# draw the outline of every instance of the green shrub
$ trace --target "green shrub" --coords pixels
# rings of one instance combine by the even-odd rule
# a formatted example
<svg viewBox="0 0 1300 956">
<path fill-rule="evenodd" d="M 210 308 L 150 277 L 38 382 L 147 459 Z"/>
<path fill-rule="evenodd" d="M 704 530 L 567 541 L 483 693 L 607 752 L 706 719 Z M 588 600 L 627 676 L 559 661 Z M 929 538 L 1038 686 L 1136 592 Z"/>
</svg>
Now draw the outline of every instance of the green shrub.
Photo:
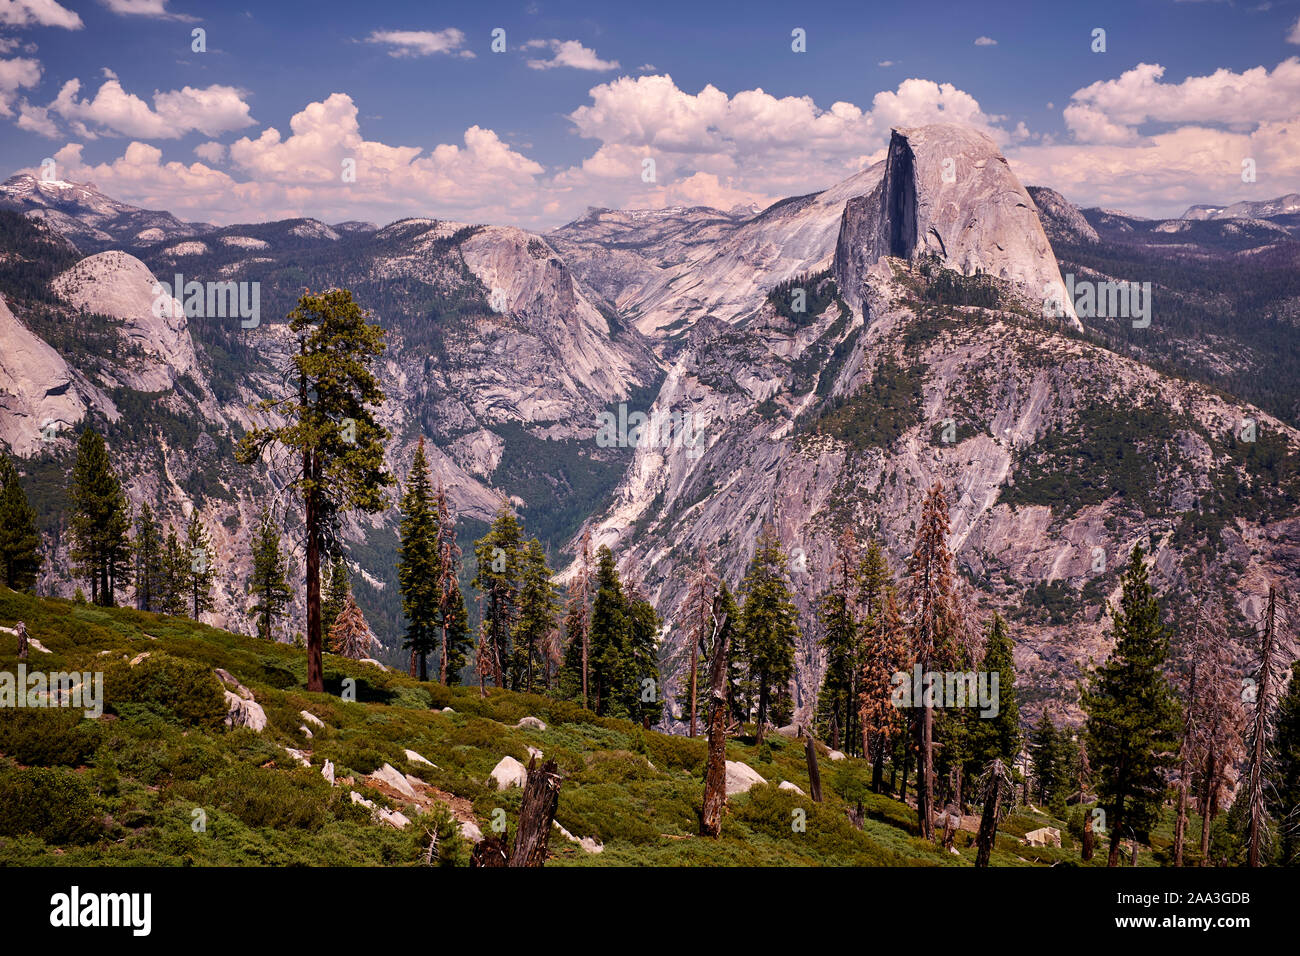
<svg viewBox="0 0 1300 956">
<path fill-rule="evenodd" d="M 64 844 L 86 844 L 98 839 L 101 829 L 90 789 L 70 771 L 41 768 L 22 770 L 8 769 L 0 770 L 0 835 L 11 836 L 30 834 L 40 837 L 49 843 Z"/>
<path fill-rule="evenodd" d="M 176 658 L 163 653 L 154 653 L 134 667 L 125 664 L 115 665 L 105 674 L 106 696 L 110 705 L 117 714 L 127 719 L 145 714 L 188 726 L 214 728 L 222 723 L 227 712 L 223 688 L 210 668 L 198 662 Z"/>
<path fill-rule="evenodd" d="M 214 780 L 201 784 L 188 784 L 176 788 L 176 794 L 192 799 L 196 807 L 214 806 L 230 813 L 248 826 L 313 830 L 322 826 L 331 815 L 330 806 L 333 794 L 319 773 L 304 769 L 288 770 L 241 766 Z"/>
<path fill-rule="evenodd" d="M 68 708 L 36 709 L 22 709 L 0 711 L 0 752 L 12 757 L 20 763 L 31 766 L 82 765 L 98 745 L 100 737 L 100 724 L 84 718 L 82 711 Z"/>
</svg>

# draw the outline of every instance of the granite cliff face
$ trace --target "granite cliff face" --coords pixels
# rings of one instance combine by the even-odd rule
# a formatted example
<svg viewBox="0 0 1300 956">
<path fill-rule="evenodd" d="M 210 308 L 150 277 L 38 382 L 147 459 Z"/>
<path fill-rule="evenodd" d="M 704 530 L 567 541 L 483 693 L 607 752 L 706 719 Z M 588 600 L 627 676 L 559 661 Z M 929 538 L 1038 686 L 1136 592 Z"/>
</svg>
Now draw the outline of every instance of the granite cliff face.
<svg viewBox="0 0 1300 956">
<path fill-rule="evenodd" d="M 74 383 L 72 374 L 63 358 L 51 347 L 19 322 L 0 295 L 0 438 L 17 456 L 33 455 L 41 446 L 51 424 L 57 432 L 67 430 L 84 420 L 86 406 Z"/>
<path fill-rule="evenodd" d="M 860 306 L 856 297 L 867 268 L 885 256 L 910 260 L 931 255 L 950 268 L 967 275 L 978 271 L 1013 283 L 1029 306 L 1040 309 L 1048 296 L 1063 303 L 1067 320 L 1079 327 L 1035 205 L 989 137 L 974 129 L 944 123 L 918 128 L 893 130 L 882 181 L 870 193 L 848 200 L 836 250 L 836 275 L 851 305 Z"/>
</svg>

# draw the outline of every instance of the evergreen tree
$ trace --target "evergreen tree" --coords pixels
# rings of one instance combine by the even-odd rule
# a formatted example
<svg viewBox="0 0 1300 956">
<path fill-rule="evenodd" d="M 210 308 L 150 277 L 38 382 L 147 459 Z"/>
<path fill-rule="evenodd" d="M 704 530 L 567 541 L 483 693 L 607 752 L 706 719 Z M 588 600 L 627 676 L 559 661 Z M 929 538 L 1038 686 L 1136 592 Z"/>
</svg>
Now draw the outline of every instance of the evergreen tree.
<svg viewBox="0 0 1300 956">
<path fill-rule="evenodd" d="M 597 564 L 591 622 L 590 649 L 590 691 L 593 710 L 599 715 L 625 716 L 618 705 L 626 699 L 625 688 L 632 676 L 628 672 L 629 626 L 626 600 L 614 558 L 609 548 L 602 545 L 597 552 Z"/>
<path fill-rule="evenodd" d="M 323 632 L 328 635 L 351 594 L 351 587 L 346 562 L 341 556 L 335 556 L 329 566 L 329 578 L 322 590 L 323 596 L 321 608 L 321 616 Z"/>
<path fill-rule="evenodd" d="M 1286 866 L 1300 866 L 1300 660 L 1292 663 L 1290 678 L 1285 694 L 1280 699 L 1274 724 L 1273 759 L 1271 770 L 1271 793 L 1275 806 L 1272 816 L 1281 821 L 1277 862 Z"/>
<path fill-rule="evenodd" d="M 990 682 L 994 673 L 998 675 L 997 716 L 989 718 L 980 717 L 973 723 L 970 744 L 970 765 L 967 772 L 969 776 L 983 772 L 994 758 L 1000 758 L 1007 769 L 1012 766 L 1021 746 L 1013 646 L 1004 621 L 996 612 L 989 625 L 981 669 L 988 674 Z"/>
<path fill-rule="evenodd" d="M 454 517 L 450 510 L 445 492 L 440 482 L 436 493 L 435 502 L 438 531 L 439 624 L 441 629 L 440 681 L 445 685 L 458 683 L 473 643 L 469 631 L 468 616 L 459 580 L 462 552 L 457 543 Z"/>
<path fill-rule="evenodd" d="M 858 574 L 857 544 L 851 529 L 845 528 L 839 539 L 827 587 L 817 603 L 822 634 L 819 640 L 827 655 L 827 666 L 818 698 L 816 716 L 816 732 L 818 737 L 829 741 L 832 748 L 838 750 L 843 746 L 852 754 L 858 753 L 857 702 L 859 624 L 855 596 Z"/>
<path fill-rule="evenodd" d="M 335 289 L 317 295 L 306 291 L 288 317 L 290 331 L 297 336 L 298 349 L 284 373 L 296 391 L 286 399 L 262 402 L 263 410 L 274 411 L 286 421 L 282 426 L 253 428 L 240 442 L 238 460 L 251 464 L 271 445 L 285 446 L 302 466 L 292 481 L 303 497 L 306 561 L 307 659 L 307 690 L 318 693 L 324 690 L 322 665 L 321 558 L 332 544 L 339 515 L 345 511 L 378 512 L 385 506 L 384 489 L 394 481 L 385 469 L 383 442 L 388 435 L 374 418 L 385 397 L 370 364 L 384 349 L 384 333 L 355 302 L 347 289 Z"/>
<path fill-rule="evenodd" d="M 589 706 L 589 681 L 592 560 L 590 530 L 585 530 L 575 573 L 569 584 L 564 625 L 565 650 L 559 685 L 560 696 L 566 699 L 581 699 L 584 708 Z"/>
<path fill-rule="evenodd" d="M 1180 720 L 1179 708 L 1161 672 L 1168 652 L 1168 639 L 1160 619 L 1159 605 L 1151 590 L 1141 545 L 1135 546 L 1122 577 L 1122 591 L 1119 609 L 1111 609 L 1114 649 L 1105 664 L 1092 672 L 1082 700 L 1087 716 L 1087 746 L 1099 803 L 1106 813 L 1111 839 L 1108 866 L 1118 866 L 1121 833 L 1144 839 L 1155 822 L 1166 791 L 1164 776 L 1177 746 Z"/>
<path fill-rule="evenodd" d="M 148 611 L 157 611 L 161 609 L 162 599 L 165 554 L 160 529 L 156 522 L 151 508 L 147 502 L 142 505 L 137 524 L 135 543 L 135 584 L 137 609 Z"/>
<path fill-rule="evenodd" d="M 263 509 L 252 544 L 253 565 L 249 585 L 253 602 L 249 609 L 255 618 L 258 636 L 267 641 L 274 641 L 274 628 L 276 619 L 284 614 L 285 608 L 291 597 L 291 591 L 287 583 L 285 563 L 282 553 L 279 530 L 268 509 Z"/>
<path fill-rule="evenodd" d="M 947 543 L 949 532 L 948 508 L 942 485 L 937 482 L 926 495 L 913 551 L 909 560 L 906 597 L 910 620 L 908 629 L 910 662 L 920 665 L 922 673 L 948 670 L 956 660 L 959 635 L 963 629 L 953 572 L 953 559 Z M 934 709 L 930 696 L 926 694 L 914 719 L 918 760 L 917 811 L 921 835 L 928 840 L 934 839 Z"/>
<path fill-rule="evenodd" d="M 126 498 L 119 479 L 113 469 L 103 439 L 92 429 L 86 428 L 79 440 L 69 493 L 72 510 L 70 529 L 72 544 L 70 554 L 78 575 L 90 579 L 92 603 L 107 606 L 115 605 L 115 592 L 128 581 L 130 569 L 129 517 Z"/>
<path fill-rule="evenodd" d="M 630 678 L 624 688 L 626 710 L 631 718 L 647 728 L 662 717 L 663 704 L 659 690 L 658 649 L 661 622 L 652 604 L 646 601 L 634 581 L 627 589 L 627 605 L 628 639 L 626 672 Z"/>
<path fill-rule="evenodd" d="M 786 559 L 772 526 L 765 526 L 757 543 L 756 550 L 743 584 L 745 599 L 741 616 L 741 627 L 747 679 L 757 699 L 757 739 L 761 744 L 774 699 L 779 701 L 783 692 L 787 693 L 794 674 L 794 652 L 799 631 L 796 612 L 788 585 Z"/>
<path fill-rule="evenodd" d="M 506 685 L 506 667 L 511 651 L 510 639 L 518 614 L 520 552 L 522 545 L 522 533 L 517 518 L 507 504 L 503 502 L 487 534 L 475 543 L 477 570 L 472 583 L 479 591 L 482 604 L 479 652 L 480 686 L 489 676 L 498 688 Z"/>
<path fill-rule="evenodd" d="M 532 538 L 523 549 L 520 558 L 519 579 L 518 614 L 512 633 L 513 650 L 510 669 L 511 687 L 533 694 L 535 682 L 540 682 L 547 663 L 545 659 L 545 643 L 554 628 L 558 605 L 555 587 L 551 581 L 552 572 L 547 563 L 545 554 L 538 539 Z"/>
<path fill-rule="evenodd" d="M 1072 765 L 1068 751 L 1069 741 L 1055 726 L 1048 713 L 1044 711 L 1030 738 L 1029 749 L 1032 771 L 1036 786 L 1036 798 L 1040 805 L 1049 805 L 1058 810 L 1063 804 L 1066 791 L 1070 785 Z"/>
<path fill-rule="evenodd" d="M 180 543 L 174 529 L 169 529 L 163 552 L 161 582 L 159 596 L 159 610 L 163 613 L 174 616 L 183 615 L 186 609 L 187 585 L 190 561 Z"/>
<path fill-rule="evenodd" d="M 30 507 L 15 466 L 8 456 L 0 452 L 0 583 L 13 590 L 29 590 L 34 586 L 42 564 L 40 552 L 41 539 L 35 525 L 36 517 L 34 509 Z"/>
<path fill-rule="evenodd" d="M 211 592 L 215 579 L 214 558 L 207 531 L 199 519 L 198 512 L 196 508 L 192 513 L 187 530 L 186 550 L 189 560 L 185 580 L 185 588 L 193 619 L 198 620 L 201 613 L 212 610 L 214 606 Z"/>
<path fill-rule="evenodd" d="M 397 567 L 403 610 L 407 623 L 404 645 L 418 662 L 419 680 L 427 680 L 427 658 L 436 650 L 439 641 L 438 622 L 440 610 L 439 531 L 423 436 L 418 443 L 401 506 L 402 515 Z"/>
</svg>

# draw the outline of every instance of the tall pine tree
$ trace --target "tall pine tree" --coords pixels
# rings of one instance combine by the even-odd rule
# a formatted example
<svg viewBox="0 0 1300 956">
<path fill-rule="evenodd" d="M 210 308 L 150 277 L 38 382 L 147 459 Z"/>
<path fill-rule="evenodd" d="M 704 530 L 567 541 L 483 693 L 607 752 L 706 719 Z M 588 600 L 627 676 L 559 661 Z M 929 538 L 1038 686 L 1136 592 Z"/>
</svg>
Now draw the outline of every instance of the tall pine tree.
<svg viewBox="0 0 1300 956">
<path fill-rule="evenodd" d="M 1113 649 L 1106 663 L 1092 672 L 1081 700 L 1087 713 L 1086 742 L 1100 807 L 1105 811 L 1110 835 L 1108 866 L 1118 866 L 1122 833 L 1143 840 L 1155 823 L 1166 792 L 1165 772 L 1171 765 L 1178 741 L 1181 718 L 1179 709 L 1162 672 L 1169 646 L 1158 604 L 1150 586 L 1142 547 L 1135 546 L 1122 577 L 1120 607 L 1111 610 Z"/>
<path fill-rule="evenodd" d="M 187 528 L 186 547 L 189 562 L 186 577 L 186 590 L 193 619 L 198 620 L 201 613 L 212 610 L 214 605 L 211 591 L 215 581 L 214 557 L 207 531 L 195 508 Z"/>
<path fill-rule="evenodd" d="M 436 650 L 439 642 L 438 621 L 440 608 L 439 531 L 423 436 L 417 446 L 401 505 L 402 515 L 397 567 L 403 610 L 407 623 L 404 646 L 412 652 L 413 660 L 418 666 L 418 678 L 423 681 L 428 679 L 427 667 L 428 655 Z"/>
<path fill-rule="evenodd" d="M 92 602 L 104 606 L 114 606 L 116 591 L 128 582 L 130 571 L 129 515 L 126 496 L 111 463 L 103 438 L 91 428 L 87 428 L 79 439 L 69 492 L 72 511 L 70 526 L 72 545 L 70 554 L 79 575 L 88 579 L 91 585 Z"/>
<path fill-rule="evenodd" d="M 769 524 L 760 534 L 755 553 L 742 586 L 745 598 L 741 615 L 741 630 L 747 681 L 757 698 L 757 739 L 761 744 L 769 717 L 773 716 L 773 702 L 781 700 L 794 676 L 794 653 L 799 631 L 796 611 L 788 584 L 786 558 L 773 528 Z"/>
<path fill-rule="evenodd" d="M 135 568 L 134 572 L 137 610 L 156 611 L 161 609 L 164 571 L 163 566 L 165 557 L 160 529 L 155 520 L 152 510 L 147 502 L 142 505 L 137 521 L 137 530 L 135 540 Z"/>
<path fill-rule="evenodd" d="M 275 620 L 283 615 L 291 594 L 286 578 L 285 560 L 282 554 L 279 530 L 268 509 L 263 509 L 252 543 L 253 565 L 248 588 L 253 601 L 248 611 L 254 615 L 258 636 L 267 641 L 273 641 Z"/>
<path fill-rule="evenodd" d="M 545 554 L 539 541 L 533 537 L 523 549 L 520 557 L 518 611 L 512 634 L 511 684 L 514 689 L 533 693 L 535 685 L 544 679 L 546 642 L 555 626 L 558 604 L 555 588 L 551 581 L 552 572 L 547 563 Z"/>
<path fill-rule="evenodd" d="M 14 464 L 7 455 L 0 453 L 0 583 L 13 590 L 29 590 L 34 586 L 42 564 L 40 552 L 41 540 L 35 525 L 36 516 L 27 499 Z"/>
<path fill-rule="evenodd" d="M 482 604 L 478 667 L 481 687 L 489 676 L 497 687 L 506 686 L 506 667 L 511 651 L 510 639 L 518 614 L 520 553 L 522 545 L 522 532 L 517 518 L 507 503 L 503 502 L 487 534 L 474 544 L 477 569 L 473 584 L 479 591 Z"/>
<path fill-rule="evenodd" d="M 304 510 L 306 601 L 307 689 L 316 693 L 324 690 L 322 663 L 321 559 L 331 546 L 340 514 L 347 511 L 378 512 L 386 505 L 384 490 L 394 479 L 385 469 L 383 443 L 388 433 L 376 422 L 375 413 L 386 398 L 370 365 L 384 349 L 384 332 L 353 300 L 350 290 L 334 289 L 318 294 L 305 292 L 289 315 L 289 329 L 297 338 L 298 349 L 284 373 L 295 390 L 287 399 L 262 402 L 262 410 L 277 412 L 284 420 L 283 426 L 254 428 L 240 441 L 238 460 L 250 464 L 272 445 L 284 446 L 300 464 L 292 483 L 302 497 Z"/>
</svg>

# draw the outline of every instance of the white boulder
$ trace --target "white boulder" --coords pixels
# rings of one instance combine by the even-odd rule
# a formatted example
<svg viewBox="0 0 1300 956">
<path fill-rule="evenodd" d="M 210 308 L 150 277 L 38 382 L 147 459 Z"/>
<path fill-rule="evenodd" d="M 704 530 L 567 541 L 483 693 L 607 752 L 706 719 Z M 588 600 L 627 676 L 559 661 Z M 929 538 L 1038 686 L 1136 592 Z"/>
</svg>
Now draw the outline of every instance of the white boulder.
<svg viewBox="0 0 1300 956">
<path fill-rule="evenodd" d="M 725 761 L 725 787 L 727 797 L 746 792 L 756 785 L 766 783 L 765 779 L 749 766 L 737 761 Z"/>
<path fill-rule="evenodd" d="M 493 782 L 498 790 L 505 790 L 514 786 L 524 786 L 527 780 L 527 771 L 523 764 L 511 756 L 504 756 L 489 775 L 489 782 Z"/>
</svg>

